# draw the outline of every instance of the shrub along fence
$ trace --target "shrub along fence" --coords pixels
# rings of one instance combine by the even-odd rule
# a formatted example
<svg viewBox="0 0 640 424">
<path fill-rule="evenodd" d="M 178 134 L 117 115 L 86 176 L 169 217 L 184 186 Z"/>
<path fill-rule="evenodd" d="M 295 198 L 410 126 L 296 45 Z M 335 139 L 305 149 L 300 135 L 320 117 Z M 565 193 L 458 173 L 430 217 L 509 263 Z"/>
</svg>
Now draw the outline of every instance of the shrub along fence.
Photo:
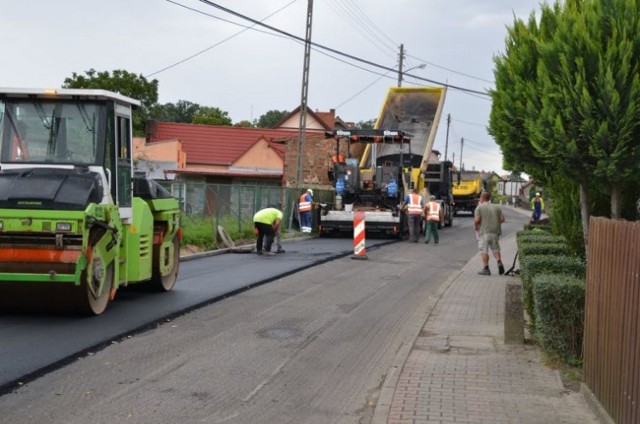
<svg viewBox="0 0 640 424">
<path fill-rule="evenodd" d="M 570 255 L 568 246 L 564 238 L 550 234 L 550 228 L 537 227 L 532 229 L 521 231 L 517 234 L 517 241 L 521 267 L 524 293 L 524 307 L 529 317 L 529 330 L 545 351 L 568 363 L 578 364 L 582 357 L 583 320 L 585 289 L 585 264 L 581 258 Z"/>
</svg>

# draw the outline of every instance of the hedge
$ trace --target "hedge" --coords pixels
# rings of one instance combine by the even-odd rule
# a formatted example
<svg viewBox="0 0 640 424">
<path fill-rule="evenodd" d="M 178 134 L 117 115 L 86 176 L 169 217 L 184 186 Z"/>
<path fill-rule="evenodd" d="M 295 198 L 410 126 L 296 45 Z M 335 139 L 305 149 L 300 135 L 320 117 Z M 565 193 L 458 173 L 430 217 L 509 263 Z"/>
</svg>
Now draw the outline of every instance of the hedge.
<svg viewBox="0 0 640 424">
<path fill-rule="evenodd" d="M 518 244 L 518 251 L 520 254 L 521 258 L 525 258 L 525 262 L 528 256 L 535 255 L 568 255 L 570 252 L 568 245 L 563 242 L 550 243 L 528 242 L 523 241 Z"/>
<path fill-rule="evenodd" d="M 524 307 L 530 318 L 530 325 L 532 330 L 535 330 L 536 322 L 536 316 L 534 307 L 533 278 L 539 275 L 546 274 L 563 274 L 580 278 L 585 278 L 586 272 L 586 267 L 584 261 L 578 257 L 559 254 L 551 255 L 533 255 L 521 256 L 520 262 L 524 293 Z"/>
<path fill-rule="evenodd" d="M 563 236 L 558 236 L 545 233 L 531 233 L 519 232 L 516 239 L 518 244 L 523 243 L 538 243 L 542 244 L 553 243 L 566 243 L 566 238 Z"/>
<path fill-rule="evenodd" d="M 545 351 L 553 354 L 566 362 L 575 363 L 582 359 L 582 345 L 584 329 L 585 285 L 585 279 L 565 274 L 541 274 L 533 277 L 533 291 L 536 318 L 535 337 Z"/>
</svg>

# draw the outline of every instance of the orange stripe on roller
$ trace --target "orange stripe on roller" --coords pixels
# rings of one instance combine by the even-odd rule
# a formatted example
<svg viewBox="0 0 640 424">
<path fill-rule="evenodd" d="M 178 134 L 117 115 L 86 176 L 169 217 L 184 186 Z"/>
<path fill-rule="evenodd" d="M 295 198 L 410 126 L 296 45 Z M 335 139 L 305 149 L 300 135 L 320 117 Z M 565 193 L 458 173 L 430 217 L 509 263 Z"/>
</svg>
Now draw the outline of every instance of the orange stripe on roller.
<svg viewBox="0 0 640 424">
<path fill-rule="evenodd" d="M 72 263 L 76 263 L 82 252 L 78 250 L 37 249 L 17 249 L 5 248 L 0 250 L 0 261 L 27 262 L 33 262 Z"/>
</svg>

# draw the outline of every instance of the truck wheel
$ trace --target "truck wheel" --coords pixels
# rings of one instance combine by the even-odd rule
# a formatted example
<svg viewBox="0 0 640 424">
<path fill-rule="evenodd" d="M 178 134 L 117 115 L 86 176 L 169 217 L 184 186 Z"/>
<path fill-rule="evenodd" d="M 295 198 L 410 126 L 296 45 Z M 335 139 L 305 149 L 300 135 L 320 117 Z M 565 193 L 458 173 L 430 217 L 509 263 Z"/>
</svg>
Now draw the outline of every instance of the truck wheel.
<svg viewBox="0 0 640 424">
<path fill-rule="evenodd" d="M 165 252 L 161 255 L 160 246 L 154 247 L 153 269 L 153 273 L 151 281 L 151 287 L 154 291 L 165 292 L 172 290 L 176 282 L 179 269 L 180 248 L 178 236 L 174 237 L 171 247 L 165 248 Z M 162 275 L 162 262 L 165 262 L 169 266 L 164 275 Z"/>
</svg>

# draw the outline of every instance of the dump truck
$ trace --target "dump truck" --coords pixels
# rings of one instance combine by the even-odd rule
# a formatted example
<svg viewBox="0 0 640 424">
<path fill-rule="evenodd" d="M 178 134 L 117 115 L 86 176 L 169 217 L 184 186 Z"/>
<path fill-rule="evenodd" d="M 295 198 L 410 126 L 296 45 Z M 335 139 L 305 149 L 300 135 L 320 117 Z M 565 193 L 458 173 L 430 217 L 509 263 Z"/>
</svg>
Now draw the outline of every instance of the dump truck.
<svg viewBox="0 0 640 424">
<path fill-rule="evenodd" d="M 480 197 L 485 188 L 485 183 L 479 171 L 457 171 L 454 175 L 453 191 L 454 211 L 454 215 L 456 215 L 460 212 L 468 212 L 473 214 L 479 203 Z"/>
<path fill-rule="evenodd" d="M 154 291 L 167 292 L 174 288 L 179 268 L 179 247 L 181 235 L 179 202 L 158 183 L 134 173 L 132 154 L 132 114 L 139 101 L 113 92 L 89 89 L 22 89 L 0 88 L 0 309 L 40 309 L 96 315 L 102 314 L 120 287 L 141 283 Z"/>
<path fill-rule="evenodd" d="M 333 173 L 335 200 L 322 210 L 320 216 L 320 234 L 353 231 L 353 211 L 364 212 L 366 232 L 402 237 L 405 233 L 407 218 L 399 207 L 405 196 L 416 186 L 427 200 L 430 193 L 424 172 L 430 157 L 444 102 L 446 89 L 442 87 L 391 87 L 388 91 L 374 130 L 341 130 L 327 133 L 327 137 L 336 140 L 336 155 L 340 154 L 339 140 L 346 140 L 350 143 L 365 143 L 364 152 L 360 158 L 347 158 L 345 164 L 335 164 Z M 446 225 L 452 225 L 451 214 L 447 214 Z M 443 198 L 443 202 L 450 210 L 451 202 Z M 441 176 L 450 175 L 445 170 Z"/>
</svg>

